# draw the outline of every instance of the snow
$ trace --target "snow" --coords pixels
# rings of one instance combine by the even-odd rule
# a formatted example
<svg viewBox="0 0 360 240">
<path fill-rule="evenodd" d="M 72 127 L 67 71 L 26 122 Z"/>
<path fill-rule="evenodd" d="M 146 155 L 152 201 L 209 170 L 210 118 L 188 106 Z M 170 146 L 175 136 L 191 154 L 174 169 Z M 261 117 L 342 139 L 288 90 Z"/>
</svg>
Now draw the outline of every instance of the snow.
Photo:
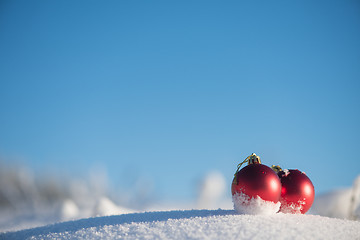
<svg viewBox="0 0 360 240">
<path fill-rule="evenodd" d="M 275 203 L 271 201 L 266 201 L 262 199 L 258 196 L 255 198 L 251 198 L 245 194 L 241 193 L 238 193 L 234 195 L 233 196 L 234 209 L 239 213 L 244 214 L 261 215 L 265 215 L 274 214 L 278 212 L 280 208 L 280 202 Z"/>
<path fill-rule="evenodd" d="M 207 208 L 205 209 L 213 208 L 222 204 L 223 199 L 222 199 L 225 194 L 227 189 L 226 188 L 227 186 L 225 178 L 220 172 L 216 171 L 212 171 L 207 174 L 206 174 L 204 178 L 201 182 L 198 191 L 197 207 L 200 208 Z"/>
<path fill-rule="evenodd" d="M 295 213 L 300 214 L 302 209 L 303 209 L 303 206 L 307 203 L 304 201 L 299 200 L 296 204 L 294 203 L 283 205 L 281 209 L 281 212 L 286 213 Z"/>
<path fill-rule="evenodd" d="M 310 210 L 311 213 L 330 217 L 343 218 L 354 220 L 360 220 L 360 175 L 354 181 L 353 186 L 349 188 L 338 189 L 318 196 L 316 197 L 311 209 Z"/>
<path fill-rule="evenodd" d="M 360 239 L 360 222 L 312 215 L 292 214 L 286 214 L 280 213 L 268 215 L 252 215 L 238 214 L 233 210 L 196 210 L 152 212 L 136 213 L 84 219 L 59 223 L 46 226 L 12 232 L 0 233 L 0 239 L 278 239 Z"/>
<path fill-rule="evenodd" d="M 96 170 L 88 179 L 73 179 L 39 178 L 28 169 L 16 168 L 7 168 L 0 165 L 0 239 L 135 239 L 268 239 L 360 239 L 360 176 L 355 180 L 353 186 L 316 196 L 313 206 L 306 215 L 277 213 L 278 206 L 270 206 L 256 198 L 250 207 L 242 209 L 232 203 L 228 185 L 220 172 L 214 171 L 207 173 L 197 186 L 198 198 L 188 202 L 148 202 L 147 193 L 141 190 L 133 196 L 121 191 L 119 195 L 114 195 L 107 185 L 106 174 Z M 139 202 L 145 207 L 141 209 L 137 208 Z M 195 208 L 208 210 L 191 210 Z"/>
</svg>

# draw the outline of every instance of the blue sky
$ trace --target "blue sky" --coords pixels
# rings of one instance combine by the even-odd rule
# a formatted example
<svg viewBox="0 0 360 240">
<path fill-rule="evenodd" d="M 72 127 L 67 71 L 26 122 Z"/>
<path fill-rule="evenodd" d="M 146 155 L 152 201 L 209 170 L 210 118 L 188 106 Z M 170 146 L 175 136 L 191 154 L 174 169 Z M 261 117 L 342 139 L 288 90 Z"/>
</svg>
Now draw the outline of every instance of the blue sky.
<svg viewBox="0 0 360 240">
<path fill-rule="evenodd" d="M 0 1 L 0 155 L 3 161 L 20 161 L 40 173 L 46 171 L 82 176 L 93 166 L 102 165 L 106 167 L 112 183 L 130 189 L 134 180 L 140 176 L 153 183 L 155 195 L 165 199 L 190 199 L 193 195 L 194 183 L 210 170 L 217 170 L 223 173 L 230 185 L 237 163 L 253 152 L 260 155 L 264 164 L 279 164 L 285 168 L 297 168 L 306 172 L 314 183 L 317 193 L 352 184 L 353 179 L 360 173 L 359 149 L 360 95 L 360 5 L 358 1 L 340 1 L 184 1 Z"/>
</svg>

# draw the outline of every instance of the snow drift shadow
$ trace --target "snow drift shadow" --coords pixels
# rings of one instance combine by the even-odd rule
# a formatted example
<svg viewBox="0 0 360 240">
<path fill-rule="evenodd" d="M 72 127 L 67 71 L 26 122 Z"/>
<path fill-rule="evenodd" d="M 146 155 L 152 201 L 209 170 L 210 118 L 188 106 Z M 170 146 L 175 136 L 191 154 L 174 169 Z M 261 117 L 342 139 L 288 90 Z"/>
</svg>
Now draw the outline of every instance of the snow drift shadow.
<svg viewBox="0 0 360 240">
<path fill-rule="evenodd" d="M 179 219 L 199 217 L 204 217 L 224 215 L 234 215 L 236 214 L 234 210 L 195 210 L 173 211 L 153 212 L 135 213 L 119 215 L 101 217 L 82 219 L 74 221 L 63 222 L 36 228 L 22 230 L 14 232 L 10 232 L 0 233 L 0 239 L 23 239 L 30 235 L 45 235 L 50 233 L 67 232 L 74 232 L 83 228 L 100 227 L 107 225 L 112 225 L 128 223 L 141 222 L 166 221 L 170 219 Z"/>
</svg>

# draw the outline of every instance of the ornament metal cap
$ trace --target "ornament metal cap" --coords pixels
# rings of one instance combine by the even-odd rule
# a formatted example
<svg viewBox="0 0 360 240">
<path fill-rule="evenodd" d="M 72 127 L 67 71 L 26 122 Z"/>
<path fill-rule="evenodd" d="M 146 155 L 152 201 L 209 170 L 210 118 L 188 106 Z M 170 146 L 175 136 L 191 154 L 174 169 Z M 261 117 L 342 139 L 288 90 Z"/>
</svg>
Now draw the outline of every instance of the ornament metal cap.
<svg viewBox="0 0 360 240">
<path fill-rule="evenodd" d="M 243 161 L 237 165 L 237 169 L 235 173 L 236 176 L 236 174 L 240 169 L 242 165 L 246 162 L 248 162 L 248 165 L 253 164 L 261 164 L 261 161 L 259 156 L 258 156 L 254 153 L 253 153 L 249 156 Z"/>
<path fill-rule="evenodd" d="M 261 164 L 260 157 L 258 156 L 254 153 L 251 154 L 251 155 L 246 158 L 247 160 L 248 158 L 248 164 Z"/>
<path fill-rule="evenodd" d="M 277 173 L 279 173 L 280 172 L 284 170 L 278 165 L 272 165 L 271 168 Z"/>
</svg>

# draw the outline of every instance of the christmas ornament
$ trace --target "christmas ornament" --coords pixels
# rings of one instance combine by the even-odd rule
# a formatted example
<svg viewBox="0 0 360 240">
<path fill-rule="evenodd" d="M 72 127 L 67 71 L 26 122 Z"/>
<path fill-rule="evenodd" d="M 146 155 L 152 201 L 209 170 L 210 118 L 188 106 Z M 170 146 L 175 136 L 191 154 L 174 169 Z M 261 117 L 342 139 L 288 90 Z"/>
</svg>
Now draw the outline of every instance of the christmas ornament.
<svg viewBox="0 0 360 240">
<path fill-rule="evenodd" d="M 304 214 L 309 210 L 314 200 L 315 194 L 314 186 L 311 181 L 304 172 L 302 172 L 296 169 L 286 170 L 288 169 L 283 170 L 278 166 L 273 165 L 272 168 L 278 175 L 281 181 L 281 185 L 282 185 L 280 201 L 281 203 L 280 212 L 287 213 L 300 213 Z"/>
<path fill-rule="evenodd" d="M 261 164 L 260 157 L 254 153 L 246 158 L 243 162 L 239 164 L 236 172 L 231 186 L 231 191 L 234 199 L 234 195 L 245 195 L 246 198 L 250 200 L 258 197 L 266 201 L 270 201 L 276 203 L 279 201 L 281 192 L 281 183 L 276 173 L 270 168 L 265 165 Z M 241 169 L 241 165 L 248 161 L 248 165 Z M 239 204 L 246 204 L 246 202 L 242 202 L 244 203 Z M 235 200 L 233 204 L 236 204 Z"/>
</svg>

